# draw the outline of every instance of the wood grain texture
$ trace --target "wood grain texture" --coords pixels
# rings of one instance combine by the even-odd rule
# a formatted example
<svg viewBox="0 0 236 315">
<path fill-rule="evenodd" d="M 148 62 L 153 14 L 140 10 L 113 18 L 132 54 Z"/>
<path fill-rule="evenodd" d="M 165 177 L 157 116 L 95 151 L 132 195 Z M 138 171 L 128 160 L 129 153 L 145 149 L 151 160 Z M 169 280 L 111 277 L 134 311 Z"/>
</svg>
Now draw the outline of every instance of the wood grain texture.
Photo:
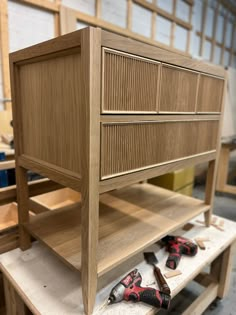
<svg viewBox="0 0 236 315">
<path fill-rule="evenodd" d="M 39 57 L 56 53 L 66 49 L 72 49 L 76 47 L 80 46 L 81 40 L 80 35 L 82 34 L 79 32 L 72 32 L 72 33 L 64 35 L 64 36 L 49 40 L 45 42 L 17 51 L 10 54 L 10 62 L 15 63 L 24 62 L 24 63 L 28 62 L 33 59 Z"/>
<path fill-rule="evenodd" d="M 214 77 L 208 76 L 201 74 L 200 79 L 198 95 L 197 112 L 221 112 L 222 101 L 223 97 L 224 84 L 224 80 L 219 79 Z"/>
<path fill-rule="evenodd" d="M 98 267 L 98 274 L 100 276 L 162 237 L 166 233 L 166 229 L 171 232 L 198 214 L 208 210 L 209 206 L 205 205 L 202 201 L 175 193 L 149 184 L 138 184 L 130 187 L 119 190 L 100 196 L 99 221 Z M 80 213 L 79 209 L 72 209 L 70 210 L 57 210 L 40 214 L 32 218 L 30 223 L 25 226 L 34 236 L 42 241 L 64 261 L 71 267 L 77 270 L 81 270 L 81 243 L 80 239 L 81 235 L 84 231 L 80 225 Z"/>
<path fill-rule="evenodd" d="M 155 166 L 159 164 L 177 160 L 183 158 L 189 157 L 216 149 L 218 125 L 218 121 L 200 121 L 194 122 L 190 121 L 177 121 L 171 122 L 119 123 L 102 124 L 101 161 L 101 178 L 103 179 Z M 207 134 L 210 127 L 211 134 Z"/>
<path fill-rule="evenodd" d="M 162 65 L 161 86 L 160 94 L 161 93 L 160 99 L 159 112 L 182 112 L 180 113 L 189 112 L 194 113 L 197 93 L 197 85 L 198 73 L 190 71 L 186 71 L 182 68 L 172 67 L 166 65 Z"/>
<path fill-rule="evenodd" d="M 81 115 L 82 119 L 79 128 L 80 141 L 83 154 L 81 161 L 81 172 L 82 176 L 81 195 L 82 200 L 81 219 L 81 227 L 82 265 L 81 272 L 84 307 L 86 315 L 92 315 L 95 302 L 97 287 L 97 266 L 98 244 L 99 208 L 99 173 L 100 157 L 99 153 L 100 149 L 100 128 L 99 124 L 101 87 L 101 29 L 88 28 L 81 31 L 81 36 L 82 40 L 81 49 L 81 57 L 83 90 L 81 96 Z"/>
<path fill-rule="evenodd" d="M 128 38 L 106 31 L 102 31 L 102 46 L 113 49 L 120 50 L 124 52 L 148 58 L 155 60 L 160 60 L 163 62 L 179 66 L 193 70 L 199 71 L 207 73 L 221 77 L 225 77 L 225 71 L 222 67 L 202 62 L 189 57 L 183 56 L 172 51 L 167 51 L 167 50 L 150 45 L 144 43 L 140 43 L 139 41 Z"/>
<path fill-rule="evenodd" d="M 124 54 L 120 52 L 112 50 L 104 49 L 103 56 L 103 89 L 102 93 L 103 97 L 102 104 L 102 112 L 151 112 L 153 113 L 157 112 L 158 86 L 160 76 L 159 72 L 160 66 L 156 61 L 139 57 L 134 55 Z"/>
<path fill-rule="evenodd" d="M 54 166 L 58 166 L 67 170 L 72 171 L 76 174 L 80 174 L 80 144 L 78 136 L 79 132 L 79 126 L 81 117 L 79 113 L 81 88 L 81 63 L 80 54 L 69 54 L 69 51 L 67 56 L 59 57 L 53 59 L 45 60 L 35 63 L 23 65 L 19 68 L 19 75 L 21 95 L 21 108 L 20 108 L 22 120 L 23 153 L 30 157 L 38 159 L 42 162 L 46 162 Z M 68 139 L 74 139 L 74 141 L 68 141 Z"/>
<path fill-rule="evenodd" d="M 185 159 L 181 159 L 176 161 L 172 163 L 168 163 L 164 164 L 151 168 L 144 169 L 137 172 L 130 173 L 125 176 L 120 176 L 100 181 L 100 188 L 99 190 L 101 194 L 110 191 L 114 189 L 118 189 L 144 180 L 158 176 L 178 170 L 184 168 L 198 164 L 204 163 L 213 160 L 215 160 L 216 156 L 216 151 L 211 151 L 213 152 L 209 152 L 191 157 Z"/>
</svg>

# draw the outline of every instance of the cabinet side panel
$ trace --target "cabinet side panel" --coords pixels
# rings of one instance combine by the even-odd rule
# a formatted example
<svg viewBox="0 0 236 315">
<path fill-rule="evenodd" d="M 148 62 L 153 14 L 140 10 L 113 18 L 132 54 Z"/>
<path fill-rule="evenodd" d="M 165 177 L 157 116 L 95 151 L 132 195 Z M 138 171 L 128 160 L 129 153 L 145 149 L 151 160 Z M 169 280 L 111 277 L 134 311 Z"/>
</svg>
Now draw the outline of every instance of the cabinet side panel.
<svg viewBox="0 0 236 315">
<path fill-rule="evenodd" d="M 46 59 L 40 61 L 19 66 L 20 102 L 21 106 L 20 110 L 22 123 L 22 153 L 28 157 L 40 160 L 41 163 L 45 162 L 54 167 L 59 167 L 77 174 L 76 175 L 80 174 L 80 154 L 79 131 L 79 124 L 81 120 L 79 113 L 81 105 L 81 80 L 80 67 L 81 57 L 79 52 L 68 55 L 58 56 L 54 58 Z"/>
<path fill-rule="evenodd" d="M 102 129 L 101 173 L 102 180 L 103 179 L 124 174 L 170 162 L 215 150 L 216 150 L 217 136 L 219 121 L 190 121 L 164 122 L 160 123 L 156 122 L 138 123 L 123 123 L 103 124 Z"/>
</svg>

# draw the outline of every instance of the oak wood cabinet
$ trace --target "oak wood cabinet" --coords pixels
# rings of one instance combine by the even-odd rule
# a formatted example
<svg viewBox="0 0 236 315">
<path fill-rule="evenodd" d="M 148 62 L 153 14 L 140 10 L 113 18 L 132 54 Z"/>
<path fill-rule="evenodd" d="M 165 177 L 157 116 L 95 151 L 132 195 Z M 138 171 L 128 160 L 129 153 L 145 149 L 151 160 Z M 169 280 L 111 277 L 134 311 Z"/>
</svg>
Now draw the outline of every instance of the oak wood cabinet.
<svg viewBox="0 0 236 315">
<path fill-rule="evenodd" d="M 222 68 L 206 64 L 178 54 L 145 44 L 95 28 L 87 28 L 11 54 L 10 59 L 16 153 L 20 233 L 20 243 L 23 250 L 30 247 L 30 234 L 40 240 L 71 267 L 81 271 L 85 314 L 91 314 L 96 294 L 97 278 L 146 247 L 185 223 L 198 214 L 204 212 L 207 226 L 210 222 L 215 182 L 216 163 L 218 154 L 225 72 Z M 29 196 L 26 175 L 27 170 L 32 170 L 52 180 L 81 193 L 81 201 L 76 206 L 39 214 L 33 218 L 29 218 Z M 201 162 L 209 162 L 205 202 L 146 184 L 136 184 L 146 179 Z"/>
</svg>

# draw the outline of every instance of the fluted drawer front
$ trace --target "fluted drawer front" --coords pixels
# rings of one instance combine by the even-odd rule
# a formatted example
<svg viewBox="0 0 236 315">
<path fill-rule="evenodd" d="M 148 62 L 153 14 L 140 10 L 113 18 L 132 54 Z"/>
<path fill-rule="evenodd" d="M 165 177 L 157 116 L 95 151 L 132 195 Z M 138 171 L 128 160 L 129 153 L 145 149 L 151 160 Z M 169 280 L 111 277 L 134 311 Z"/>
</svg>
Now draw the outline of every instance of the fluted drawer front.
<svg viewBox="0 0 236 315">
<path fill-rule="evenodd" d="M 162 64 L 162 71 L 161 80 L 160 99 L 159 112 L 170 113 L 194 113 L 196 110 L 197 82 L 198 84 L 198 73 L 180 68 Z"/>
<path fill-rule="evenodd" d="M 202 113 L 200 112 L 207 113 L 213 112 L 217 113 L 221 112 L 222 99 L 223 95 L 224 81 L 225 80 L 214 77 L 202 74 L 201 73 L 200 78 L 200 79 L 198 95 L 197 112 Z"/>
<path fill-rule="evenodd" d="M 143 112 L 152 113 L 156 113 L 157 111 L 159 76 L 159 70 L 160 64 L 152 60 L 107 49 L 103 49 L 103 68 L 102 91 L 102 112 L 132 113 L 136 112 L 145 113 Z"/>
<path fill-rule="evenodd" d="M 123 123 L 103 123 L 101 133 L 102 137 L 101 148 L 101 178 L 104 179 L 127 173 L 132 172 L 166 163 L 210 151 L 215 150 L 217 139 L 218 121 L 213 120 L 209 121 L 178 121 Z"/>
</svg>

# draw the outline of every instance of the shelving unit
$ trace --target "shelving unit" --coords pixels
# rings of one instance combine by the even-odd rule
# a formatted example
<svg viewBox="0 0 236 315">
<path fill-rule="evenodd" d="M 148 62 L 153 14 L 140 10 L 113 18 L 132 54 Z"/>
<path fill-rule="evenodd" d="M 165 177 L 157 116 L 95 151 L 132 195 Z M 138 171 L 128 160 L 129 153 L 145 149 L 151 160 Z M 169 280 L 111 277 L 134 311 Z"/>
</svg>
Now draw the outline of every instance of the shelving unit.
<svg viewBox="0 0 236 315">
<path fill-rule="evenodd" d="M 71 267 L 81 271 L 84 310 L 87 315 L 92 313 L 96 294 L 97 278 L 199 214 L 204 212 L 207 227 L 210 224 L 218 155 L 225 73 L 224 69 L 207 64 L 95 28 L 87 28 L 14 53 L 10 55 L 15 140 L 16 144 L 16 161 L 21 250 L 31 247 L 30 235 L 34 235 Z M 64 186 L 81 193 L 81 201 L 77 200 L 75 205 L 67 204 L 60 209 L 40 214 L 33 218 L 29 218 L 29 206 L 36 205 L 29 197 L 26 175 L 27 170 L 32 170 Z M 140 181 L 201 162 L 209 162 L 205 202 L 146 184 L 136 184 Z"/>
</svg>

